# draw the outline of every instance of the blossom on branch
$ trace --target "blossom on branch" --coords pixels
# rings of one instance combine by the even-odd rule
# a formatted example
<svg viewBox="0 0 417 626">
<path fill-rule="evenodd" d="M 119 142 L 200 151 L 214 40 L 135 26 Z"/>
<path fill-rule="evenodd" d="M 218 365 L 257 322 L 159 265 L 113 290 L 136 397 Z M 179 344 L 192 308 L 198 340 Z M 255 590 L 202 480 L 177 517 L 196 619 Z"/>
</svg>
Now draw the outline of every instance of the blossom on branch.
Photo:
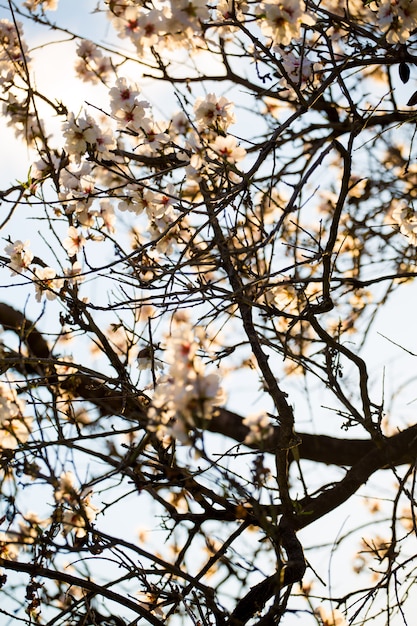
<svg viewBox="0 0 417 626">
<path fill-rule="evenodd" d="M 273 46 L 282 46 L 290 44 L 293 39 L 299 39 L 301 36 L 301 31 L 302 23 L 312 23 L 311 18 L 304 13 L 303 8 L 304 3 L 299 0 L 281 0 L 278 2 L 274 0 L 266 0 L 259 5 L 257 12 L 261 18 L 260 25 L 262 34 L 272 40 Z"/>
<path fill-rule="evenodd" d="M 412 245 L 417 246 L 417 215 L 411 208 L 404 203 L 398 203 L 395 207 L 392 213 L 392 218 L 399 227 L 400 232 L 407 237 Z"/>
<path fill-rule="evenodd" d="M 32 418 L 24 415 L 25 404 L 18 396 L 14 388 L 4 383 L 0 383 L 0 449 L 6 449 L 13 450 L 17 448 L 19 444 L 23 444 L 27 441 L 31 431 Z"/>
<path fill-rule="evenodd" d="M 72 531 L 75 537 L 79 539 L 85 537 L 90 526 L 95 520 L 99 509 L 91 503 L 92 490 L 88 488 L 79 491 L 75 485 L 75 475 L 70 471 L 62 473 L 60 477 L 54 493 L 55 500 L 62 508 L 61 515 L 62 529 L 62 533 L 65 537 Z"/>
<path fill-rule="evenodd" d="M 79 251 L 84 247 L 85 243 L 85 238 L 82 233 L 77 230 L 74 226 L 70 226 L 68 230 L 68 236 L 64 239 L 62 243 L 67 252 L 69 257 L 72 257 L 78 254 Z"/>
<path fill-rule="evenodd" d="M 16 242 L 7 245 L 4 250 L 6 255 L 10 257 L 10 261 L 8 267 L 12 270 L 11 274 L 18 274 L 27 270 L 31 263 L 34 255 L 29 249 L 30 241 L 28 240 L 24 242 L 17 240 Z"/>
<path fill-rule="evenodd" d="M 64 282 L 62 278 L 56 278 L 56 270 L 50 267 L 43 268 L 35 268 L 34 272 L 36 277 L 35 289 L 36 291 L 36 300 L 40 302 L 44 294 L 48 300 L 54 300 L 59 295 L 59 291 L 63 286 Z"/>
<path fill-rule="evenodd" d="M 204 427 L 204 422 L 210 420 L 214 409 L 225 401 L 225 395 L 220 383 L 220 376 L 216 373 L 206 373 L 203 361 L 196 355 L 201 345 L 201 341 L 196 333 L 186 321 L 180 321 L 175 324 L 175 329 L 168 338 L 168 345 L 166 358 L 170 365 L 168 374 L 160 379 L 156 387 L 148 413 L 148 429 L 156 433 L 161 440 L 174 437 L 184 444 L 192 444 L 192 433 L 198 428 Z"/>
<path fill-rule="evenodd" d="M 235 117 L 233 113 L 233 103 L 223 96 L 219 97 L 210 92 L 206 97 L 197 99 L 194 106 L 194 110 L 196 122 L 199 129 L 203 130 L 207 128 L 213 129 L 217 132 L 226 131 L 229 126 L 235 122 Z"/>
<path fill-rule="evenodd" d="M 77 76 L 81 78 L 83 81 L 95 84 L 99 82 L 106 82 L 109 78 L 112 72 L 112 65 L 110 57 L 104 56 L 101 50 L 92 41 L 86 40 L 82 40 L 77 48 L 77 54 L 79 58 L 75 65 L 75 69 Z"/>
</svg>

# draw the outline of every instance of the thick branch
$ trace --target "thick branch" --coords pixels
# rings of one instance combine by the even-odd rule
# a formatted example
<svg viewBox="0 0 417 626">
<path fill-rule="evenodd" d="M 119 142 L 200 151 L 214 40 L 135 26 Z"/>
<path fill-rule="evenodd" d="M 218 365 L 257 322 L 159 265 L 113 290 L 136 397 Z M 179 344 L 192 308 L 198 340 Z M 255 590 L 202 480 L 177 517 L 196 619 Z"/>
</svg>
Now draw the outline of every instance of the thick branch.
<svg viewBox="0 0 417 626">
<path fill-rule="evenodd" d="M 127 418 L 138 422 L 146 418 L 146 398 L 140 394 L 136 397 L 128 397 L 116 389 L 112 389 L 104 382 L 79 372 L 68 377 L 60 386 L 98 407 L 104 415 L 123 415 Z M 296 433 L 301 441 L 297 448 L 299 458 L 339 466 L 352 466 L 375 449 L 375 445 L 371 440 L 359 439 L 341 439 L 334 437 L 304 433 Z M 26 344 L 33 356 L 42 359 L 51 358 L 48 344 L 32 322 L 28 320 L 23 314 L 7 304 L 0 303 L 0 323 L 5 329 L 14 331 Z M 205 427 L 211 432 L 226 436 L 242 444 L 250 431 L 244 424 L 242 416 L 225 408 L 220 408 L 213 415 L 211 420 L 205 423 Z M 272 435 L 262 441 L 260 446 L 252 443 L 249 447 L 272 453 L 281 445 L 281 432 L 279 427 L 275 427 Z M 390 461 L 393 466 L 413 462 L 413 448 L 404 447 L 390 451 Z M 405 440 L 414 438 L 413 429 L 409 429 L 400 434 Z M 388 464 L 382 458 L 378 469 L 384 469 Z M 392 438 L 384 440 L 389 443 Z"/>
<path fill-rule="evenodd" d="M 16 562 L 0 558 L 0 565 L 3 569 L 27 573 L 32 577 L 39 577 L 43 579 L 58 580 L 66 583 L 71 586 L 76 586 L 89 591 L 96 595 L 101 596 L 118 603 L 121 606 L 125 606 L 147 620 L 154 626 L 161 626 L 161 622 L 153 614 L 138 603 L 131 600 L 123 594 L 123 596 L 100 584 L 97 584 L 88 579 L 80 578 L 69 574 L 61 570 L 53 570 L 30 563 Z"/>
</svg>

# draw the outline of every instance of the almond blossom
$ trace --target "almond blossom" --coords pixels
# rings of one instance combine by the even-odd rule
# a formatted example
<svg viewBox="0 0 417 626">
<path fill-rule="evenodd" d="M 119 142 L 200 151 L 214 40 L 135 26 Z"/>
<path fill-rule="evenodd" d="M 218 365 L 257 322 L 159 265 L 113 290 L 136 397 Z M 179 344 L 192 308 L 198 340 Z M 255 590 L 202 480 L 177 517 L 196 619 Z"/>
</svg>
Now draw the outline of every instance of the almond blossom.
<svg viewBox="0 0 417 626">
<path fill-rule="evenodd" d="M 39 303 L 40 302 L 44 294 L 48 300 L 54 300 L 59 295 L 59 291 L 62 287 L 64 283 L 63 278 L 56 278 L 56 270 L 50 267 L 43 268 L 35 268 L 34 272 L 36 279 L 35 285 L 36 299 Z"/>
<path fill-rule="evenodd" d="M 371 2 L 371 8 L 376 9 L 376 16 L 377 22 L 384 32 L 388 42 L 392 44 L 405 43 L 409 38 L 411 34 L 417 27 L 417 6 L 415 2 L 408 0 L 383 0 L 379 2 Z"/>
<path fill-rule="evenodd" d="M 68 230 L 68 236 L 64 239 L 62 243 L 67 252 L 69 257 L 76 256 L 80 250 L 84 247 L 85 243 L 85 238 L 81 232 L 77 230 L 74 226 L 70 226 Z"/>
<path fill-rule="evenodd" d="M 148 429 L 157 433 L 158 438 L 172 437 L 177 439 L 184 444 L 191 444 L 191 434 L 198 426 L 202 422 L 209 420 L 215 407 L 221 405 L 225 400 L 225 396 L 218 373 L 210 372 L 206 373 L 203 361 L 196 355 L 201 343 L 197 334 L 187 322 L 176 322 L 176 327 L 168 339 L 166 359 L 170 365 L 167 375 L 162 377 L 157 384 L 148 413 L 149 424 Z"/>
<path fill-rule="evenodd" d="M 314 612 L 318 619 L 319 619 L 322 626 L 347 626 L 347 622 L 343 615 L 340 611 L 336 609 L 332 609 L 331 611 L 327 611 L 323 606 L 319 606 Z"/>
<path fill-rule="evenodd" d="M 417 246 L 417 215 L 411 208 L 404 203 L 398 203 L 395 207 L 392 213 L 392 218 L 399 227 L 400 232 L 407 237 L 411 244 L 412 245 Z"/>
<path fill-rule="evenodd" d="M 31 263 L 34 255 L 29 248 L 30 242 L 29 240 L 23 242 L 18 240 L 14 243 L 8 244 L 4 249 L 6 255 L 10 257 L 10 261 L 8 267 L 12 270 L 11 274 L 18 274 L 27 270 Z"/>
<path fill-rule="evenodd" d="M 31 431 L 32 419 L 24 415 L 25 404 L 18 396 L 14 388 L 4 383 L 0 383 L 0 449 L 7 449 L 12 450 L 16 449 L 18 445 L 27 441 Z"/>
<path fill-rule="evenodd" d="M 266 412 L 264 412 L 253 414 L 246 416 L 243 420 L 243 424 L 250 429 L 243 442 L 248 445 L 259 443 L 270 437 L 273 433 L 273 427 L 269 417 Z"/>
<path fill-rule="evenodd" d="M 110 57 L 104 56 L 101 50 L 92 41 L 86 40 L 82 40 L 77 48 L 77 54 L 79 58 L 75 65 L 75 70 L 77 74 L 83 81 L 92 83 L 93 84 L 100 82 L 106 82 L 109 78 L 113 68 Z"/>
<path fill-rule="evenodd" d="M 115 141 L 113 135 L 110 130 L 105 131 L 101 129 L 93 118 L 89 115 L 77 118 L 71 113 L 67 121 L 63 126 L 63 134 L 66 139 L 65 148 L 66 152 L 74 157 L 75 161 L 79 162 L 82 155 L 88 150 L 97 153 L 100 157 L 110 156 L 110 150 L 116 147 Z"/>
<path fill-rule="evenodd" d="M 233 107 L 233 103 L 223 96 L 218 97 L 213 93 L 209 93 L 206 97 L 197 99 L 194 106 L 194 110 L 196 122 L 199 129 L 212 128 L 218 131 L 226 131 L 229 126 L 235 122 L 235 117 L 232 111 Z"/>
<path fill-rule="evenodd" d="M 261 18 L 260 24 L 263 35 L 271 39 L 274 46 L 278 45 L 282 46 L 290 44 L 293 39 L 298 39 L 301 35 L 301 29 L 302 23 L 310 22 L 310 20 L 305 14 L 303 10 L 303 3 L 299 0 L 282 0 L 279 2 L 272 0 L 268 0 L 261 3 L 257 11 Z"/>
<path fill-rule="evenodd" d="M 56 502 L 62 506 L 62 514 L 61 518 L 62 526 L 62 533 L 65 537 L 72 531 L 75 537 L 79 539 L 85 537 L 89 527 L 95 520 L 99 509 L 91 503 L 92 491 L 88 486 L 80 491 L 75 485 L 75 477 L 72 471 L 66 471 L 61 474 L 58 484 L 55 490 L 54 495 Z"/>
<path fill-rule="evenodd" d="M 144 122 L 146 115 L 146 109 L 150 106 L 148 102 L 143 100 L 138 100 L 139 91 L 134 87 L 128 84 L 126 78 L 118 78 L 114 86 L 110 89 L 109 93 L 112 116 L 118 123 L 120 127 L 127 127 L 133 130 L 140 131 L 141 126 Z"/>
</svg>

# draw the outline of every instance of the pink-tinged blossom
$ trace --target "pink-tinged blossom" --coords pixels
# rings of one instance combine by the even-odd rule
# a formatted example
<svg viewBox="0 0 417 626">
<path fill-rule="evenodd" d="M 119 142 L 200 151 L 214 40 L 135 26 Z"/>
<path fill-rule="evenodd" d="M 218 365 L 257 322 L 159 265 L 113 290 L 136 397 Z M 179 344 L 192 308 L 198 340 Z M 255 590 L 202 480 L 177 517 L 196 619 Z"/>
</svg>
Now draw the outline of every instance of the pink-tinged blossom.
<svg viewBox="0 0 417 626">
<path fill-rule="evenodd" d="M 244 21 L 245 15 L 249 9 L 248 4 L 246 0 L 218 0 L 216 7 L 216 20 L 231 20 L 234 13 L 239 21 Z"/>
<path fill-rule="evenodd" d="M 185 28 L 191 28 L 194 30 L 200 30 L 200 26 L 199 21 L 203 22 L 210 20 L 210 13 L 207 0 L 170 0 L 171 8 L 171 13 L 172 19 L 179 23 Z"/>
<path fill-rule="evenodd" d="M 226 136 L 217 136 L 214 142 L 210 143 L 210 156 L 215 157 L 213 158 L 219 157 L 231 164 L 241 161 L 246 155 L 246 150 L 238 145 L 235 137 L 230 135 Z"/>
<path fill-rule="evenodd" d="M 348 623 L 341 612 L 336 609 L 332 609 L 328 612 L 323 606 L 319 606 L 314 612 L 315 616 L 319 617 L 322 626 L 347 626 Z"/>
<path fill-rule="evenodd" d="M 6 255 L 10 257 L 10 261 L 7 266 L 12 270 L 12 274 L 18 274 L 27 270 L 31 263 L 34 255 L 29 249 L 30 241 L 28 240 L 24 242 L 18 240 L 14 243 L 8 244 L 4 249 Z"/>
<path fill-rule="evenodd" d="M 190 121 L 186 114 L 182 111 L 178 111 L 171 119 L 171 123 L 169 128 L 171 139 L 176 140 L 179 135 L 185 137 L 189 133 L 192 128 Z"/>
<path fill-rule="evenodd" d="M 412 245 L 417 246 L 417 214 L 405 203 L 399 203 L 394 209 L 392 213 L 392 218 L 398 226 L 400 231 L 409 241 Z"/>
<path fill-rule="evenodd" d="M 147 10 L 140 7 L 128 6 L 124 11 L 114 22 L 116 28 L 122 38 L 130 38 L 138 49 L 142 50 L 145 46 L 148 48 L 157 44 L 159 40 L 159 35 L 162 25 L 161 20 L 163 13 L 156 9 Z"/>
<path fill-rule="evenodd" d="M 140 93 L 138 89 L 131 86 L 124 77 L 121 77 L 116 80 L 115 86 L 110 89 L 109 93 L 111 110 L 114 116 L 119 110 L 129 110 L 137 103 L 137 99 Z"/>
<path fill-rule="evenodd" d="M 24 416 L 25 403 L 18 396 L 15 390 L 10 386 L 0 382 L 0 449 L 6 449 L 13 450 L 17 448 L 20 443 L 25 443 L 28 439 L 31 430 L 32 422 L 32 418 Z"/>
<path fill-rule="evenodd" d="M 121 211 L 127 211 L 135 213 L 136 215 L 140 215 L 145 209 L 147 210 L 153 204 L 156 193 L 146 187 L 146 181 L 143 181 L 144 185 L 129 184 L 124 188 L 125 196 L 118 205 L 118 209 Z"/>
<path fill-rule="evenodd" d="M 170 137 L 167 132 L 167 124 L 164 122 L 155 122 L 149 119 L 145 118 L 142 123 L 141 130 L 137 152 L 143 154 L 151 156 L 159 153 L 164 150 L 164 148 L 170 141 Z"/>
<path fill-rule="evenodd" d="M 292 40 L 300 38 L 301 34 L 301 27 L 302 23 L 310 23 L 313 21 L 303 11 L 304 2 L 300 0 L 281 0 L 277 2 L 273 0 L 268 0 L 261 3 L 257 11 L 261 18 L 260 25 L 262 34 L 272 40 L 272 44 L 280 46 L 290 44 Z"/>
<path fill-rule="evenodd" d="M 148 102 L 143 100 L 139 100 L 139 91 L 135 88 L 128 84 L 125 78 L 119 78 L 109 92 L 111 112 L 114 119 L 118 121 L 119 127 L 127 127 L 138 132 L 145 123 L 146 109 L 150 106 Z"/>
<path fill-rule="evenodd" d="M 291 52 L 285 52 L 281 51 L 282 63 L 285 73 L 281 82 L 282 86 L 291 88 L 292 84 L 302 90 L 309 84 L 313 83 L 314 77 L 315 64 L 310 61 L 305 55 L 300 57 Z"/>
<path fill-rule="evenodd" d="M 89 525 L 94 522 L 99 509 L 91 503 L 92 490 L 88 487 L 80 491 L 75 484 L 75 476 L 70 470 L 61 474 L 54 494 L 56 502 L 62 507 L 62 533 L 65 537 L 72 531 L 77 538 L 83 538 L 87 533 Z"/>
<path fill-rule="evenodd" d="M 77 48 L 77 54 L 79 58 L 76 62 L 75 69 L 77 76 L 86 82 L 91 82 L 92 84 L 96 84 L 100 82 L 106 82 L 113 71 L 112 65 L 110 57 L 104 56 L 102 52 L 92 41 L 86 40 L 82 40 Z"/>
<path fill-rule="evenodd" d="M 70 113 L 68 119 L 63 125 L 63 134 L 66 140 L 65 149 L 70 155 L 77 155 L 79 156 L 85 153 L 89 144 L 93 145 L 97 139 L 98 133 L 98 128 L 95 122 L 90 116 L 75 118 L 74 114 Z"/>
<path fill-rule="evenodd" d="M 235 122 L 235 117 L 232 111 L 233 107 L 233 103 L 222 96 L 218 98 L 215 94 L 211 93 L 204 98 L 197 99 L 194 106 L 195 119 L 199 129 L 203 130 L 207 128 L 211 128 L 216 130 L 226 131 L 229 126 Z"/>
<path fill-rule="evenodd" d="M 391 44 L 406 43 L 412 33 L 417 27 L 417 2 L 409 0 L 383 0 L 380 2 L 372 2 L 371 7 L 377 7 L 376 19 L 379 27 L 384 31 L 387 42 Z"/>
<path fill-rule="evenodd" d="M 209 420 L 215 407 L 225 402 L 225 396 L 221 386 L 220 375 L 216 372 L 206 372 L 202 360 L 197 356 L 197 352 L 202 346 L 197 332 L 185 321 L 175 322 L 174 330 L 167 340 L 166 360 L 169 364 L 169 370 L 166 376 L 159 380 L 154 393 L 148 415 L 149 419 L 148 429 L 155 432 L 160 439 L 174 438 L 185 444 L 191 443 L 191 432 L 195 430 L 201 422 Z"/>
<path fill-rule="evenodd" d="M 99 217 L 103 220 L 103 225 L 109 233 L 114 233 L 116 229 L 115 228 L 116 218 L 113 207 L 112 203 L 108 200 L 100 200 L 100 208 Z"/>
<path fill-rule="evenodd" d="M 71 112 L 67 121 L 63 126 L 63 134 L 66 140 L 65 147 L 66 152 L 75 158 L 76 162 L 79 162 L 82 155 L 89 150 L 96 153 L 101 156 L 110 156 L 109 151 L 117 146 L 111 130 L 102 130 L 91 116 L 80 117 L 76 119 Z"/>
<path fill-rule="evenodd" d="M 19 22 L 13 23 L 6 19 L 0 19 L 0 74 L 12 72 L 16 73 L 16 65 L 21 65 L 24 58 L 26 63 L 30 63 L 30 57 L 28 53 L 28 47 L 23 38 L 23 25 Z M 12 83 L 14 77 L 10 77 Z M 16 25 L 18 30 L 16 30 Z"/>
<path fill-rule="evenodd" d="M 68 230 L 67 237 L 62 241 L 63 245 L 66 250 L 69 257 L 76 256 L 85 245 L 85 239 L 82 233 L 77 230 L 74 226 L 70 226 Z"/>
<path fill-rule="evenodd" d="M 56 278 L 56 270 L 50 267 L 43 268 L 36 268 L 34 272 L 36 279 L 35 285 L 36 295 L 36 300 L 40 302 L 44 294 L 48 300 L 54 300 L 59 295 L 58 291 L 62 288 L 64 280 L 60 278 Z"/>
<path fill-rule="evenodd" d="M 27 8 L 30 12 L 34 12 L 40 7 L 44 11 L 49 10 L 53 10 L 53 11 L 57 10 L 58 6 L 58 0 L 26 0 L 22 5 Z"/>
<path fill-rule="evenodd" d="M 93 195 L 95 191 L 95 181 L 89 174 L 92 169 L 91 164 L 84 162 L 77 170 L 72 167 L 63 169 L 60 174 L 60 181 L 61 189 L 59 195 L 60 200 L 65 204 L 65 211 L 67 215 L 75 212 L 78 214 L 84 214 L 87 209 L 92 205 L 94 199 Z"/>
<path fill-rule="evenodd" d="M 65 268 L 64 273 L 65 277 L 69 284 L 73 285 L 84 281 L 84 277 L 82 274 L 82 267 L 79 261 L 75 261 L 70 268 Z"/>
<path fill-rule="evenodd" d="M 48 155 L 42 155 L 40 159 L 33 163 L 30 172 L 32 179 L 39 180 L 46 178 L 51 172 L 58 172 L 62 161 L 61 157 L 49 151 Z"/>
<path fill-rule="evenodd" d="M 148 226 L 148 232 L 154 243 L 156 249 L 159 253 L 167 255 L 172 254 L 176 240 L 176 235 L 178 231 L 178 227 L 174 223 L 176 217 L 172 209 L 169 206 L 160 217 L 150 219 Z"/>
<path fill-rule="evenodd" d="M 172 183 L 169 183 L 166 188 L 166 193 L 158 193 L 152 192 L 152 198 L 148 203 L 146 210 L 149 219 L 158 219 L 164 216 L 168 212 L 172 213 L 171 209 L 177 201 L 175 194 L 177 193 L 177 191 Z"/>
</svg>

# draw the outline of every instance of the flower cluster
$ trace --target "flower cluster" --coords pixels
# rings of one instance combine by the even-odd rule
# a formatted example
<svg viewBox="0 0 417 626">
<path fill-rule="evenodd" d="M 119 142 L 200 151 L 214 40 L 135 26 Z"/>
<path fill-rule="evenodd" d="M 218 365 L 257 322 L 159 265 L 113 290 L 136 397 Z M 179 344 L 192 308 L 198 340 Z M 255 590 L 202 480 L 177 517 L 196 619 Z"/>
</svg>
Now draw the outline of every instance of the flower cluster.
<svg viewBox="0 0 417 626">
<path fill-rule="evenodd" d="M 398 226 L 401 233 L 406 236 L 412 245 L 417 246 L 417 214 L 405 203 L 401 202 L 397 203 L 392 213 L 392 218 Z"/>
<path fill-rule="evenodd" d="M 109 79 L 113 72 L 112 64 L 110 57 L 103 55 L 103 52 L 92 41 L 86 40 L 82 40 L 77 48 L 77 56 L 79 57 L 75 65 L 76 75 L 84 81 L 94 84 L 101 82 L 106 83 Z"/>
<path fill-rule="evenodd" d="M 119 127 L 128 129 L 136 132 L 140 132 L 142 128 L 147 126 L 146 110 L 150 106 L 148 102 L 144 100 L 139 100 L 139 89 L 128 84 L 126 78 L 118 78 L 114 87 L 110 89 L 109 94 L 112 117 L 118 122 Z"/>
<path fill-rule="evenodd" d="M 35 287 L 36 293 L 36 299 L 39 303 L 45 293 L 47 300 L 53 300 L 57 297 L 59 290 L 64 286 L 64 280 L 57 277 L 56 270 L 50 267 L 43 268 L 35 268 L 34 272 L 36 279 Z"/>
<path fill-rule="evenodd" d="M 62 532 L 65 537 L 72 531 L 77 539 L 82 539 L 87 533 L 91 525 L 95 520 L 99 509 L 91 503 L 92 490 L 88 488 L 79 491 L 75 485 L 75 476 L 70 470 L 61 474 L 59 481 L 54 493 L 55 500 L 61 507 L 61 514 Z"/>
<path fill-rule="evenodd" d="M 187 320 L 181 319 L 174 322 L 175 326 L 172 333 L 167 339 L 168 344 L 166 358 L 170 365 L 168 373 L 159 380 L 154 393 L 148 415 L 149 422 L 148 429 L 156 433 L 159 438 L 175 438 L 185 444 L 190 444 L 192 440 L 191 434 L 196 428 L 204 426 L 205 422 L 211 419 L 213 408 L 225 402 L 225 396 L 220 384 L 220 376 L 215 373 L 206 373 L 204 364 L 197 354 L 199 350 L 204 348 L 204 339 L 197 329 L 193 329 Z"/>
<path fill-rule="evenodd" d="M 109 129 L 103 130 L 89 114 L 76 119 L 73 113 L 70 113 L 67 121 L 63 126 L 63 134 L 66 140 L 65 147 L 66 152 L 79 164 L 81 158 L 87 151 L 93 154 L 98 158 L 111 158 L 110 150 L 114 149 L 116 144 L 112 133 Z"/>
<path fill-rule="evenodd" d="M 260 27 L 263 35 L 271 40 L 274 46 L 282 46 L 290 44 L 293 39 L 299 39 L 301 35 L 301 30 L 302 24 L 311 23 L 311 18 L 304 13 L 303 8 L 304 3 L 300 0 L 282 0 L 279 2 L 272 0 L 266 0 L 259 5 L 257 12 L 261 19 Z"/>
<path fill-rule="evenodd" d="M 20 444 L 24 444 L 27 441 L 31 431 L 32 419 L 24 415 L 24 410 L 25 406 L 23 401 L 19 399 L 15 389 L 4 383 L 0 383 L 0 449 L 15 450 Z"/>
<path fill-rule="evenodd" d="M 8 266 L 11 270 L 12 274 L 19 274 L 27 270 L 32 262 L 34 256 L 29 247 L 31 242 L 28 240 L 24 242 L 18 240 L 13 243 L 8 244 L 4 249 L 6 255 L 11 258 Z"/>
<path fill-rule="evenodd" d="M 379 26 L 385 34 L 387 42 L 391 44 L 406 43 L 411 34 L 417 27 L 417 6 L 415 2 L 408 0 L 382 0 L 377 2 L 372 2 L 372 7 L 376 12 L 376 19 Z"/>
<path fill-rule="evenodd" d="M 29 11 L 34 12 L 41 7 L 42 11 L 49 10 L 57 10 L 58 6 L 58 0 L 26 0 L 23 4 Z"/>
<path fill-rule="evenodd" d="M 191 154 L 189 165 L 186 169 L 189 179 L 199 181 L 203 177 L 208 179 L 211 183 L 221 187 L 232 182 L 237 182 L 241 181 L 241 176 L 235 165 L 246 157 L 246 150 L 239 145 L 235 137 L 227 133 L 229 126 L 235 122 L 232 102 L 223 96 L 219 97 L 210 92 L 206 97 L 197 99 L 194 105 L 194 112 L 196 125 L 198 132 L 191 131 L 188 135 L 185 147 L 187 154 Z"/>
<path fill-rule="evenodd" d="M 299 90 L 303 90 L 307 87 L 313 87 L 317 78 L 316 69 L 317 71 L 317 65 L 310 61 L 305 54 L 302 56 L 298 56 L 290 51 L 287 52 L 281 51 L 283 71 L 283 77 L 280 82 L 283 88 L 287 88 L 289 89 L 294 86 Z M 285 91 L 280 94 L 284 95 Z"/>
<path fill-rule="evenodd" d="M 0 84 L 3 86 L 13 84 L 15 77 L 15 72 L 19 73 L 24 58 L 26 63 L 30 62 L 27 45 L 17 31 L 15 25 L 6 19 L 0 19 Z M 17 22 L 17 26 L 21 31 L 22 25 Z"/>
<path fill-rule="evenodd" d="M 115 3 L 109 2 L 108 16 L 120 37 L 130 39 L 141 57 L 145 56 L 152 47 L 164 47 L 172 49 L 181 45 L 187 45 L 192 49 L 195 44 L 195 37 L 202 37 L 202 23 L 208 21 L 210 17 L 210 11 L 205 0 L 171 0 L 155 3 L 157 6 L 149 6 L 144 3 L 140 6 L 132 0 L 127 0 L 122 3 Z"/>
</svg>

